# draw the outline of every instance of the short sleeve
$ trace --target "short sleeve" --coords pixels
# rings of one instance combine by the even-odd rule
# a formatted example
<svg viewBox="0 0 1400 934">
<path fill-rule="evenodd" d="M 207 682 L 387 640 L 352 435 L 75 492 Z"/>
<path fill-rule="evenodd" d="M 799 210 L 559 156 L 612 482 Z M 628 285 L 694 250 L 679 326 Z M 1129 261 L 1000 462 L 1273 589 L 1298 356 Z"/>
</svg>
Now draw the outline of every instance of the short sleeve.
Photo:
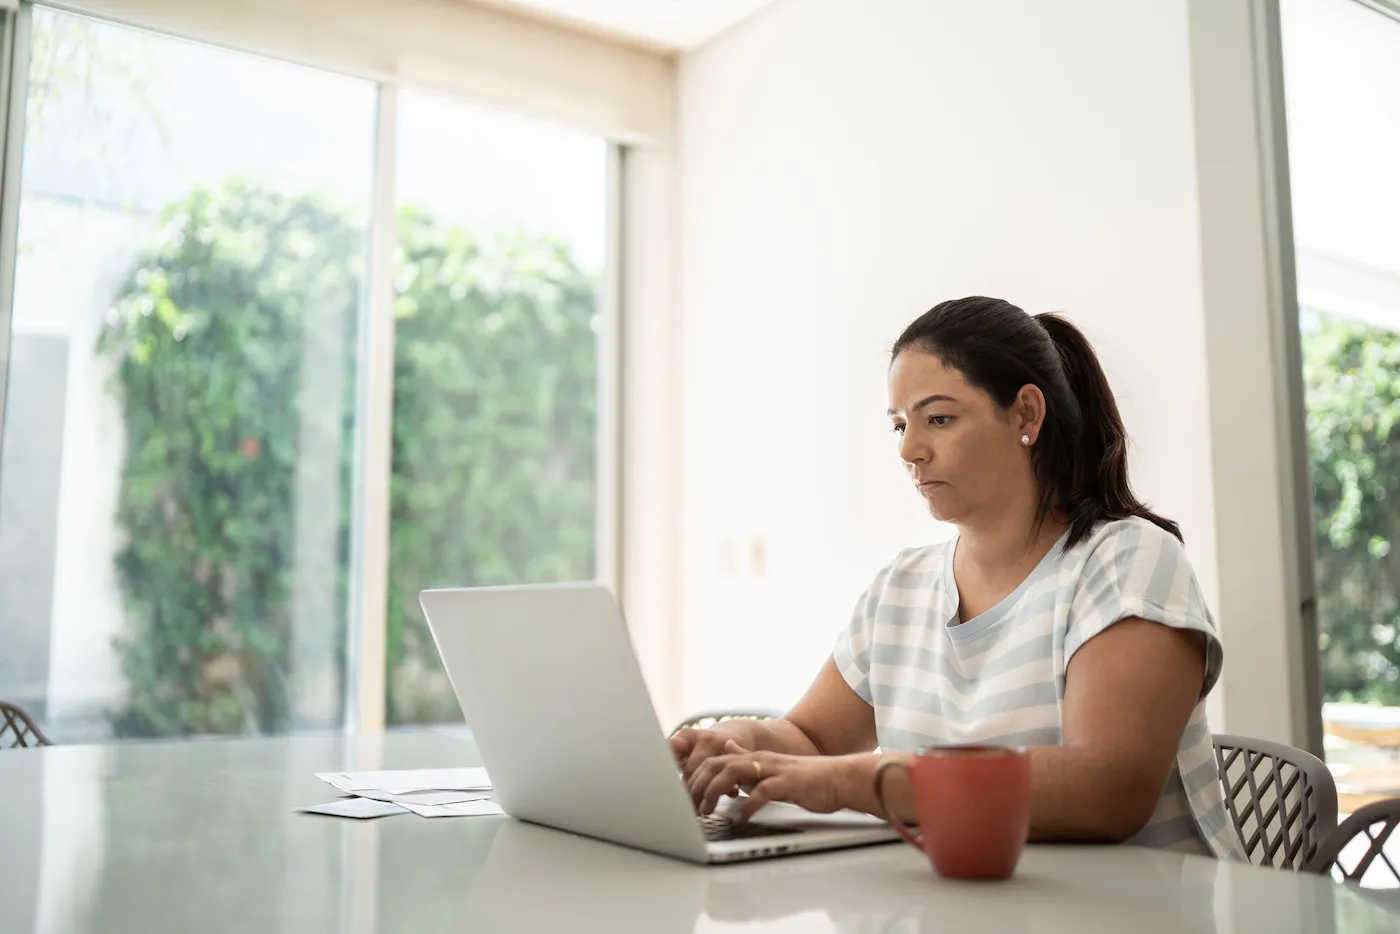
<svg viewBox="0 0 1400 934">
<path fill-rule="evenodd" d="M 845 680 L 855 693 L 868 703 L 874 704 L 870 681 L 870 653 L 876 612 L 890 572 L 888 567 L 881 571 L 861 596 L 854 609 L 849 623 L 839 635 L 832 652 L 833 661 Z"/>
<path fill-rule="evenodd" d="M 1169 532 L 1145 520 L 1133 519 L 1108 524 L 1098 532 L 1072 599 L 1064 645 L 1064 663 L 1067 669 L 1070 659 L 1086 642 L 1123 619 L 1139 618 L 1177 629 L 1203 633 L 1206 643 L 1206 667 L 1201 694 L 1203 699 L 1219 680 L 1224 654 L 1210 613 L 1180 541 Z"/>
</svg>

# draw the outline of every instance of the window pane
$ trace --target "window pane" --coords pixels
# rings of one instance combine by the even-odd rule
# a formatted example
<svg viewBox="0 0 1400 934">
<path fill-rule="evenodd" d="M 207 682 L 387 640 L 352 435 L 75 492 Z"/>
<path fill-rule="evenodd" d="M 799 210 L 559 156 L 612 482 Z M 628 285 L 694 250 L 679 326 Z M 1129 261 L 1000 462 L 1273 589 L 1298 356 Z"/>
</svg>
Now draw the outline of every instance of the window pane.
<svg viewBox="0 0 1400 934">
<path fill-rule="evenodd" d="M 1400 768 L 1393 751 L 1400 743 L 1400 378 L 1400 175 L 1400 114 L 1394 91 L 1400 84 L 1400 23 L 1351 0 L 1288 0 L 1284 5 L 1284 53 L 1306 411 L 1314 512 L 1320 658 L 1325 702 L 1323 713 L 1327 758 L 1338 775 L 1344 813 L 1374 794 L 1390 794 L 1400 783 Z"/>
<path fill-rule="evenodd" d="M 6 621 L 6 651 L 0 654 L 0 695 L 31 708 L 59 740 L 337 727 L 344 721 L 346 584 L 358 320 L 372 170 L 375 88 L 368 83 L 36 8 L 22 186 L 15 307 L 0 472 L 0 617 Z"/>
<path fill-rule="evenodd" d="M 597 287 L 605 256 L 606 148 L 604 141 L 548 125 L 423 95 L 404 94 L 400 101 L 396 192 L 399 201 L 386 717 L 393 724 L 461 719 L 419 607 L 418 592 L 425 587 L 592 579 L 595 573 L 597 369 Z"/>
</svg>

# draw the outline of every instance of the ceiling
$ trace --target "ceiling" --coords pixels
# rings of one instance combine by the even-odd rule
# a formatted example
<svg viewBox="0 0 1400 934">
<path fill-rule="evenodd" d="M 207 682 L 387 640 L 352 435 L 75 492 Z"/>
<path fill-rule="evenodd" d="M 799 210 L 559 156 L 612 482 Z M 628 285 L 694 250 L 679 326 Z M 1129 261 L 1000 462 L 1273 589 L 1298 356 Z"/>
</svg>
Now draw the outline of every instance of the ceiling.
<svg viewBox="0 0 1400 934">
<path fill-rule="evenodd" d="M 775 0 L 486 0 L 493 5 L 519 9 L 540 16 L 669 50 L 684 51 L 695 48 Z"/>
</svg>

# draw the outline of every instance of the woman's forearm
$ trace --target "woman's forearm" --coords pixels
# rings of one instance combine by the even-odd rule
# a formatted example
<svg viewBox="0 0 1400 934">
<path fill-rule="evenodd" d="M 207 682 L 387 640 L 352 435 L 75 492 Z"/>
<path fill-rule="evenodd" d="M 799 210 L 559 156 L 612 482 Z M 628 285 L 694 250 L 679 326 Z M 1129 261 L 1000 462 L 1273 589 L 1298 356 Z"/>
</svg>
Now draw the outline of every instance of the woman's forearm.
<svg viewBox="0 0 1400 934">
<path fill-rule="evenodd" d="M 1096 842 L 1123 842 L 1138 833 L 1153 815 L 1167 776 L 1154 776 L 1133 769 L 1131 764 L 1102 751 L 1066 746 L 1044 746 L 1030 749 L 1032 773 L 1031 840 L 1046 840 Z"/>
<path fill-rule="evenodd" d="M 839 797 L 844 807 L 909 824 L 916 822 L 915 803 L 911 784 L 906 769 L 888 769 L 881 780 L 884 799 L 891 811 L 888 815 L 882 812 L 874 793 L 873 778 L 876 765 L 884 758 L 900 758 L 912 761 L 912 756 L 901 754 L 884 755 L 873 753 L 839 757 L 838 766 L 840 789 Z"/>
<path fill-rule="evenodd" d="M 712 727 L 713 731 L 731 734 L 739 745 L 751 751 L 769 751 L 791 755 L 819 755 L 819 750 L 805 732 L 788 720 L 779 718 L 766 720 L 742 719 L 723 721 Z"/>
<path fill-rule="evenodd" d="M 1103 757 L 1082 749 L 1048 746 L 1031 748 L 1031 839 L 1122 842 L 1137 833 L 1150 817 L 1161 788 L 1152 788 L 1153 780 L 1136 777 L 1113 764 L 1104 765 Z M 874 769 L 883 756 L 872 754 L 840 757 L 839 797 L 845 807 L 884 817 L 875 798 L 873 783 Z M 883 791 L 893 819 L 911 824 L 916 821 L 914 794 L 906 769 L 890 769 L 884 774 Z"/>
</svg>

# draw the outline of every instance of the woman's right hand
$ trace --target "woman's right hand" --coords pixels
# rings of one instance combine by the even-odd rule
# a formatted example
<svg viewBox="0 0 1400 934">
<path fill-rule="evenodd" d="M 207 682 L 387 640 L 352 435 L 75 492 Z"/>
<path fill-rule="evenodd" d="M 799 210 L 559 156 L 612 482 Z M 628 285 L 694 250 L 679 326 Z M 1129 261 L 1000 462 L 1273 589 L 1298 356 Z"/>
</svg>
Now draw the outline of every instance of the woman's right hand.
<svg viewBox="0 0 1400 934">
<path fill-rule="evenodd" d="M 669 739 L 672 752 L 686 780 L 690 779 L 694 772 L 708 759 L 715 756 L 735 754 L 733 749 L 726 750 L 726 745 L 732 742 L 738 744 L 743 752 L 750 751 L 744 742 L 733 733 L 714 729 L 697 729 L 692 728 L 679 731 Z"/>
</svg>

